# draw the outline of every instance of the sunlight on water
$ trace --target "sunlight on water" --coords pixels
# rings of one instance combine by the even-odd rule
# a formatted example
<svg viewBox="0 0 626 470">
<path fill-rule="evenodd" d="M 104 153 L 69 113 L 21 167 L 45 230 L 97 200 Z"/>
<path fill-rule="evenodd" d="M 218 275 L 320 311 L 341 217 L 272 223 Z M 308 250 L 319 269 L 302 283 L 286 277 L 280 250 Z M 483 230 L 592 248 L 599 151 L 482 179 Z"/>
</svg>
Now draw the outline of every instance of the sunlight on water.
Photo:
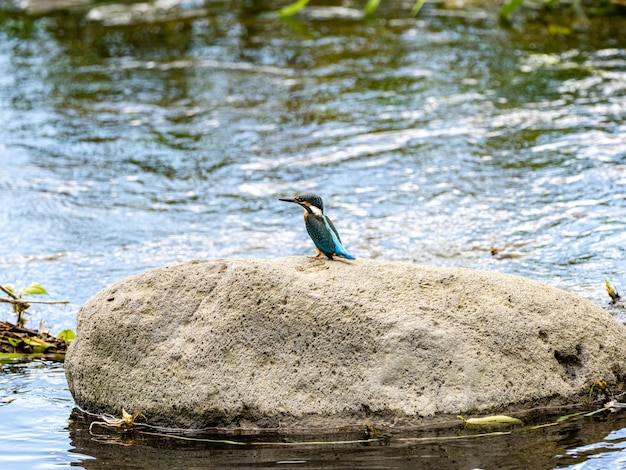
<svg viewBox="0 0 626 470">
<path fill-rule="evenodd" d="M 28 364 L 3 365 L 0 382 L 1 398 L 12 402 L 0 408 L 0 414 L 5 425 L 0 427 L 0 438 L 3 450 L 0 454 L 0 464 L 4 468 L 13 468 L 17 465 L 22 468 L 54 468 L 55 463 L 65 463 L 77 460 L 68 454 L 69 439 L 61 433 L 68 425 L 67 416 L 73 405 L 73 401 L 67 387 L 62 365 L 56 364 L 35 362 Z"/>
<path fill-rule="evenodd" d="M 572 470 L 592 470 L 610 468 L 623 468 L 626 464 L 626 429 L 621 429 L 608 434 L 603 441 L 588 445 L 584 445 L 567 451 L 567 455 L 579 459 L 585 459 L 581 463 L 565 467 L 557 467 Z"/>
</svg>

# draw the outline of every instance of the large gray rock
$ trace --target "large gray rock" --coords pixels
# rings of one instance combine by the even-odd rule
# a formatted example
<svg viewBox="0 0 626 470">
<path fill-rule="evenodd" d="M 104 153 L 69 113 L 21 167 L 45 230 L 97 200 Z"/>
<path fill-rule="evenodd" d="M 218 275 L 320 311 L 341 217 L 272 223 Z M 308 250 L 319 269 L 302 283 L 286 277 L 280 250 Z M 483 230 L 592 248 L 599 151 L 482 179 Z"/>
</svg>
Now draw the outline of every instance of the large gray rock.
<svg viewBox="0 0 626 470">
<path fill-rule="evenodd" d="M 151 424 L 189 428 L 220 427 L 255 428 L 333 426 L 366 423 L 394 426 L 413 425 L 430 418 L 507 411 L 548 404 L 567 403 L 588 392 L 594 381 L 623 382 L 626 372 L 626 327 L 599 307 L 572 294 L 519 277 L 492 272 L 359 260 L 352 262 L 299 258 L 263 259 L 238 259 L 197 261 L 159 268 L 119 281 L 91 298 L 78 313 L 77 339 L 70 345 L 65 364 L 68 384 L 78 406 L 92 412 L 141 411 Z"/>
</svg>

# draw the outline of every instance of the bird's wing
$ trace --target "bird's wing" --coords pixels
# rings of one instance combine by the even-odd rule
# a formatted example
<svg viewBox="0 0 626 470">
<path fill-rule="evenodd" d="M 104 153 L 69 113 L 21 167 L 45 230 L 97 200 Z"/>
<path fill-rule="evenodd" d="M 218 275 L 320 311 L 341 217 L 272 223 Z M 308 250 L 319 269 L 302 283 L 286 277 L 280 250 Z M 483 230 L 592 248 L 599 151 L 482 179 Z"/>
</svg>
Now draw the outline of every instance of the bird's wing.
<svg viewBox="0 0 626 470">
<path fill-rule="evenodd" d="M 325 254 L 335 254 L 335 244 L 333 240 L 334 233 L 330 230 L 328 228 L 324 219 L 324 216 L 319 216 L 312 214 L 308 214 L 305 221 L 307 231 L 317 248 Z"/>
<path fill-rule="evenodd" d="M 335 235 L 338 242 L 341 243 L 341 240 L 337 231 L 331 219 L 326 216 L 323 216 L 325 220 L 327 223 L 327 225 L 334 234 Z"/>
<path fill-rule="evenodd" d="M 334 225 L 331 220 L 325 216 L 321 216 L 323 217 L 327 227 L 333 240 L 335 251 L 332 253 L 341 256 L 347 259 L 356 259 L 346 251 L 342 244 L 336 229 L 335 229 Z"/>
</svg>

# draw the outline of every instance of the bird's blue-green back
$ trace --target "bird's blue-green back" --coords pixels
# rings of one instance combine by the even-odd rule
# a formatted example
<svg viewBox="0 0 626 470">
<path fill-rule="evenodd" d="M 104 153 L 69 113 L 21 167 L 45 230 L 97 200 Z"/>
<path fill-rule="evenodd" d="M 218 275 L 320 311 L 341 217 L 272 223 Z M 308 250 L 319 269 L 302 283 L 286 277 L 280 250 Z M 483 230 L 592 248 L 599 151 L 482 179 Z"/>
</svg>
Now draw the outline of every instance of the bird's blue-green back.
<svg viewBox="0 0 626 470">
<path fill-rule="evenodd" d="M 355 259 L 343 247 L 339 236 L 331 220 L 324 215 L 307 214 L 305 222 L 307 231 L 309 235 L 318 249 L 327 256 L 337 255 L 349 259 Z"/>
</svg>

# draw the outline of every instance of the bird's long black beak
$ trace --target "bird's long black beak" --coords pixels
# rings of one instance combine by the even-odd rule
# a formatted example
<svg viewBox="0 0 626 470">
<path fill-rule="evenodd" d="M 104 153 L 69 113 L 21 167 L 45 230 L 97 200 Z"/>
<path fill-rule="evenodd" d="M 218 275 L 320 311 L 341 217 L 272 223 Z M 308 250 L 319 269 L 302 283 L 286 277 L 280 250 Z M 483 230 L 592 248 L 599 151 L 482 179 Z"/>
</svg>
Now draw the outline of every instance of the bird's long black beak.
<svg viewBox="0 0 626 470">
<path fill-rule="evenodd" d="M 298 202 L 293 198 L 279 198 L 280 201 L 296 203 Z"/>
</svg>

